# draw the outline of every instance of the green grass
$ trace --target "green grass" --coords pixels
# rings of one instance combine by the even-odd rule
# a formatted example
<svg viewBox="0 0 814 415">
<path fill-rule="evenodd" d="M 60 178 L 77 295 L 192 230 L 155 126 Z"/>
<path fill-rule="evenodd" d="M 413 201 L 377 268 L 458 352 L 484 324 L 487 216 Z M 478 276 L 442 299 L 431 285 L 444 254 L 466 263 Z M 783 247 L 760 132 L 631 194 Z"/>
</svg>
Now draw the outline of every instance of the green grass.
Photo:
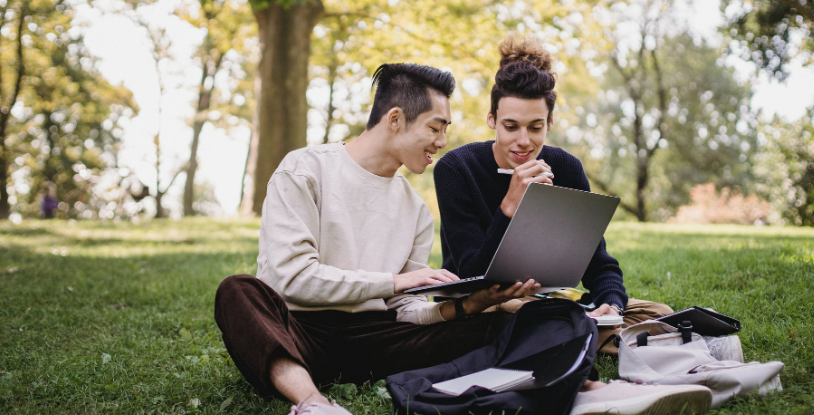
<svg viewBox="0 0 814 415">
<path fill-rule="evenodd" d="M 140 225 L 96 222 L 27 221 L 20 225 L 0 222 L 0 414 L 168 413 L 287 413 L 290 404 L 279 401 L 267 402 L 258 398 L 234 367 L 223 346 L 212 316 L 215 288 L 226 275 L 255 272 L 259 221 L 222 221 L 200 218 L 177 222 L 155 221 Z M 607 233 L 609 251 L 621 261 L 630 296 L 667 303 L 677 310 L 692 305 L 707 306 L 741 319 L 744 329 L 740 335 L 747 360 L 781 360 L 787 365 L 782 374 L 784 392 L 769 396 L 735 399 L 719 410 L 719 414 L 783 413 L 806 414 L 814 412 L 814 326 L 814 229 L 760 228 L 729 226 L 688 226 L 614 223 Z M 380 382 L 369 386 L 331 385 L 325 390 L 356 414 L 389 414 L 390 404 Z M 603 379 L 616 378 L 614 361 L 603 357 L 598 363 Z M 440 265 L 439 249 L 433 251 L 432 266 Z"/>
</svg>

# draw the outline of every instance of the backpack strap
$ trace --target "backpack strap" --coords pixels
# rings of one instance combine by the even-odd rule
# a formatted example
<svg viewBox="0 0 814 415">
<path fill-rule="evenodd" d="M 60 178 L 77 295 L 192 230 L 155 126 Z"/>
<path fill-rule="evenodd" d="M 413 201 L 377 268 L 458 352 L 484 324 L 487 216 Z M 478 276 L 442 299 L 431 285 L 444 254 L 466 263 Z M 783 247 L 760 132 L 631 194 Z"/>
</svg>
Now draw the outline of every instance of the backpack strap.
<svg viewBox="0 0 814 415">
<path fill-rule="evenodd" d="M 683 342 L 684 344 L 688 343 L 692 341 L 692 333 L 693 329 L 692 322 L 688 320 L 684 320 L 679 324 L 677 326 L 681 333 Z"/>
<path fill-rule="evenodd" d="M 640 347 L 647 346 L 649 333 L 647 332 L 641 332 L 643 333 L 639 333 L 636 337 L 637 341 L 637 347 Z"/>
<path fill-rule="evenodd" d="M 606 338 L 605 340 L 597 350 L 600 352 L 604 349 L 603 348 L 611 342 L 612 342 L 618 349 L 621 338 L 618 334 L 613 334 Z"/>
</svg>

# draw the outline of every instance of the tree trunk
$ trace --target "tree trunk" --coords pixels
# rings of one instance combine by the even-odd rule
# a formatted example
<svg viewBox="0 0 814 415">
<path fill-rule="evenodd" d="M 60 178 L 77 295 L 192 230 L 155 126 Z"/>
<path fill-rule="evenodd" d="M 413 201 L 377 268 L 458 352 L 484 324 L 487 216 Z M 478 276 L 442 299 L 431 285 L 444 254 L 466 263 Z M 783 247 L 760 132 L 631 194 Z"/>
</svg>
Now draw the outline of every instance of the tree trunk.
<svg viewBox="0 0 814 415">
<path fill-rule="evenodd" d="M 648 158 L 639 158 L 637 161 L 637 179 L 636 198 L 637 196 L 636 215 L 637 219 L 641 222 L 646 222 L 647 220 L 645 206 L 645 190 L 649 177 L 649 162 Z"/>
<path fill-rule="evenodd" d="M 8 165 L 6 152 L 4 146 L 0 145 L 0 220 L 7 219 L 10 217 L 10 206 L 8 188 L 7 190 L 8 182 Z M 0 140 L 5 140 L 5 136 L 0 136 Z"/>
<path fill-rule="evenodd" d="M 165 217 L 165 211 L 162 204 L 162 200 L 165 193 L 158 191 L 155 197 L 156 207 L 156 212 L 154 218 L 160 219 Z"/>
<path fill-rule="evenodd" d="M 162 204 L 163 193 L 160 187 L 161 156 L 160 141 L 160 131 L 154 136 L 155 152 L 156 158 L 155 165 L 156 177 L 155 182 L 156 190 L 155 199 L 156 207 L 155 218 L 160 218 L 164 217 L 164 212 Z M 160 124 L 161 114 L 160 103 L 159 105 L 159 114 L 158 118 Z"/>
<path fill-rule="evenodd" d="M 252 206 L 253 202 L 252 197 L 254 189 L 254 179 L 255 163 L 252 157 L 257 152 L 258 130 L 259 116 L 258 111 L 253 111 L 249 147 L 245 161 L 244 166 L 243 180 L 241 184 L 240 204 L 238 208 L 239 214 L 246 216 L 253 215 Z M 255 76 L 253 88 L 255 97 L 259 97 L 261 89 L 261 81 L 260 76 Z"/>
<path fill-rule="evenodd" d="M 308 105 L 306 99 L 306 91 L 308 84 L 308 63 L 310 55 L 310 42 L 313 29 L 324 13 L 322 1 L 309 1 L 285 7 L 274 3 L 255 13 L 262 49 L 258 75 L 262 81 L 257 108 L 257 130 L 250 149 L 247 174 L 253 174 L 244 193 L 244 206 L 256 215 L 260 215 L 266 194 L 267 182 L 285 155 L 289 152 L 307 145 L 306 137 Z"/>
<path fill-rule="evenodd" d="M 17 77 L 8 104 L 5 103 L 2 96 L 2 80 L 0 77 L 0 220 L 8 219 L 11 211 L 10 206 L 8 188 L 7 190 L 9 176 L 8 172 L 10 157 L 9 150 L 5 145 L 7 127 L 10 116 L 11 108 L 15 105 L 20 91 L 25 70 L 23 58 L 23 46 L 22 42 L 24 26 L 24 22 L 27 11 L 24 3 L 22 2 L 18 19 L 16 50 L 17 64 Z"/>
<path fill-rule="evenodd" d="M 209 108 L 211 104 L 211 98 L 214 87 L 214 78 L 219 70 L 223 55 L 222 55 L 214 61 L 205 62 L 202 66 L 202 75 L 199 87 L 199 97 L 193 125 L 193 135 L 187 172 L 183 201 L 183 208 L 184 216 L 191 216 L 195 214 L 193 207 L 194 195 L 194 181 L 197 168 L 197 153 L 200 140 L 200 135 L 205 122 L 205 113 Z M 212 85 L 208 88 L 205 87 L 206 79 L 211 76 L 213 80 Z M 213 72 L 210 74 L 210 68 Z"/>
<path fill-rule="evenodd" d="M 338 60 L 335 51 L 329 66 L 328 81 L 329 89 L 327 114 L 325 132 L 323 139 L 323 144 L 328 144 L 330 131 L 332 127 L 334 119 L 333 114 L 335 108 L 333 104 L 334 86 L 337 76 L 338 64 Z"/>
<path fill-rule="evenodd" d="M 638 91 L 630 87 L 630 96 L 634 103 L 634 113 L 633 129 L 634 141 L 636 148 L 636 210 L 635 215 L 638 221 L 646 223 L 645 198 L 645 190 L 648 180 L 648 170 L 649 158 L 647 148 L 646 140 L 643 135 L 642 121 L 642 117 L 640 113 L 641 103 L 641 99 Z"/>
</svg>

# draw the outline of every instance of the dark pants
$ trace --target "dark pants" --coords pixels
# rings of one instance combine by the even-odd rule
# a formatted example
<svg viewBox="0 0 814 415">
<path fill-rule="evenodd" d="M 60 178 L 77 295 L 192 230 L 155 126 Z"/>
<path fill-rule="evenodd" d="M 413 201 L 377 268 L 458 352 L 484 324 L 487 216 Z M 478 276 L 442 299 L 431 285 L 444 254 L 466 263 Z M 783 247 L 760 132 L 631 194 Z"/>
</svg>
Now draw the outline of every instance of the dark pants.
<svg viewBox="0 0 814 415">
<path fill-rule="evenodd" d="M 427 367 L 450 361 L 470 351 L 488 344 L 497 336 L 511 317 L 510 313 L 500 312 L 479 314 L 467 319 L 425 325 L 397 322 L 395 311 L 375 311 L 356 313 L 333 311 L 290 311 L 281 297 L 265 283 L 250 275 L 237 275 L 226 278 L 218 287 L 215 303 L 215 319 L 222 333 L 225 345 L 236 366 L 262 396 L 277 396 L 270 379 L 270 364 L 274 357 L 286 356 L 306 368 L 317 385 L 336 381 L 357 383 L 382 378 L 402 371 Z"/>
</svg>

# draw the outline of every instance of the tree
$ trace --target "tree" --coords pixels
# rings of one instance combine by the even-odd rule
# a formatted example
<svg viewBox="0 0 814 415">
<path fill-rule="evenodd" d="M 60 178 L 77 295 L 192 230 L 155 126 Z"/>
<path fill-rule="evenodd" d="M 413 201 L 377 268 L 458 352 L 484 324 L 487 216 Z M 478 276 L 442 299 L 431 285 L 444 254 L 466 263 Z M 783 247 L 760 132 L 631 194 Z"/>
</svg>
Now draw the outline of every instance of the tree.
<svg viewBox="0 0 814 415">
<path fill-rule="evenodd" d="M 163 206 L 163 198 L 170 189 L 178 177 L 187 170 L 188 164 L 179 165 L 173 168 L 170 180 L 163 187 L 161 178 L 162 168 L 162 128 L 163 102 L 169 90 L 179 88 L 178 82 L 172 79 L 174 74 L 163 68 L 164 65 L 172 62 L 174 58 L 170 50 L 172 46 L 172 41 L 165 27 L 151 25 L 147 20 L 136 14 L 132 16 L 135 22 L 145 30 L 149 42 L 150 52 L 154 65 L 158 91 L 157 119 L 155 131 L 153 138 L 154 149 L 155 187 L 154 198 L 156 206 L 155 218 L 162 218 L 167 216 L 166 210 Z"/>
<path fill-rule="evenodd" d="M 679 205 L 687 202 L 690 188 L 695 184 L 713 182 L 721 186 L 749 186 L 747 162 L 756 148 L 755 138 L 756 118 L 749 108 L 750 91 L 748 85 L 739 85 L 734 79 L 733 69 L 724 67 L 718 50 L 684 32 L 669 34 L 660 25 L 660 20 L 670 18 L 668 4 L 650 0 L 641 8 L 638 35 L 616 39 L 607 57 L 608 69 L 598 99 L 585 103 L 582 113 L 583 131 L 571 131 L 573 141 L 583 140 L 582 158 L 589 178 L 602 192 L 622 196 L 621 208 L 641 221 L 647 221 L 653 211 L 664 220 Z M 627 7 L 614 6 L 619 14 L 637 15 Z"/>
<path fill-rule="evenodd" d="M 814 107 L 797 122 L 791 123 L 775 118 L 762 127 L 760 135 L 761 145 L 755 161 L 755 168 L 758 179 L 755 186 L 759 194 L 767 198 L 774 206 L 776 211 L 789 223 L 799 226 L 814 226 Z"/>
<path fill-rule="evenodd" d="M 370 86 L 358 82 L 384 62 L 416 62 L 451 70 L 458 80 L 461 92 L 453 96 L 455 125 L 466 125 L 450 135 L 450 146 L 490 137 L 484 119 L 488 106 L 489 87 L 498 63 L 497 45 L 510 30 L 523 35 L 535 35 L 547 39 L 562 57 L 567 55 L 563 42 L 576 40 L 582 24 L 573 22 L 569 15 L 585 13 L 591 6 L 588 1 L 563 4 L 549 0 L 530 2 L 515 2 L 510 5 L 495 0 L 468 0 L 444 2 L 425 0 L 391 2 L 356 0 L 351 2 L 330 1 L 298 3 L 288 8 L 293 12 L 296 7 L 310 5 L 313 17 L 323 16 L 312 22 L 317 25 L 310 47 L 319 52 L 312 55 L 311 87 L 323 88 L 331 98 L 313 109 L 322 116 L 313 117 L 322 129 L 321 142 L 335 130 L 338 138 L 355 135 L 363 129 L 370 100 Z M 294 126 L 293 120 L 298 120 L 297 133 L 288 135 L 291 147 L 272 146 L 268 133 L 263 133 L 265 119 L 271 124 L 273 118 L 268 111 L 273 103 L 264 103 L 262 96 L 273 78 L 261 64 L 261 80 L 257 130 L 253 136 L 241 212 L 260 213 L 268 179 L 280 160 L 288 151 L 305 145 L 306 113 L 288 109 L 289 119 L 276 121 L 277 131 Z M 279 29 L 291 35 L 292 31 L 280 25 Z M 264 38 L 262 25 L 270 19 L 258 20 Z M 310 49 L 300 48 L 299 54 L 304 55 Z M 341 100 L 335 94 L 338 90 L 344 95 Z M 253 2 L 257 17 L 258 3 Z M 288 71 L 288 80 L 294 75 Z M 298 72 L 293 79 L 300 80 Z M 305 37 L 304 31 L 296 36 Z"/>
<path fill-rule="evenodd" d="M 25 18 L 29 11 L 26 2 L 16 2 L 16 10 L 5 3 L 0 10 L 0 28 L 6 29 L 7 20 L 12 20 L 12 24 L 15 28 L 14 34 L 14 38 L 9 37 L 10 42 L 6 42 L 6 36 L 0 38 L 0 178 L 0 219 L 8 219 L 10 213 L 9 194 L 7 189 L 9 176 L 8 172 L 9 152 L 6 146 L 6 137 L 11 111 L 17 102 L 25 73 L 25 68 L 23 52 L 23 38 Z M 12 72 L 14 77 L 8 86 L 3 82 L 5 79 L 4 72 Z M 13 59 L 8 53 L 4 53 L 8 44 L 13 45 Z M 5 62 L 13 62 L 13 65 L 6 65 Z M 10 67 L 11 71 L 6 70 Z"/>
<path fill-rule="evenodd" d="M 261 50 L 261 56 L 257 76 L 260 80 L 257 94 L 257 113 L 248 156 L 241 211 L 260 214 L 265 196 L 267 181 L 286 153 L 306 145 L 307 116 L 308 106 L 306 99 L 306 91 L 308 84 L 308 64 L 310 53 L 311 32 L 324 13 L 323 4 L 320 0 L 299 1 L 249 0 L 257 23 Z"/>
<path fill-rule="evenodd" d="M 730 0 L 721 2 L 722 9 L 730 15 L 728 33 L 731 38 L 739 42 L 738 46 L 729 50 L 740 55 L 746 60 L 754 62 L 758 68 L 766 71 L 779 80 L 784 80 L 788 75 L 786 67 L 790 59 L 794 57 L 793 34 L 798 33 L 802 38 L 802 43 L 799 47 L 799 54 L 803 55 L 808 65 L 812 63 L 814 50 L 814 3 L 809 0 Z"/>
<path fill-rule="evenodd" d="M 95 69 L 94 60 L 86 49 L 80 32 L 71 27 L 73 12 L 69 3 L 58 0 L 38 0 L 21 3 L 26 5 L 26 31 L 19 39 L 25 50 L 16 54 L 23 59 L 18 61 L 11 60 L 24 76 L 19 88 L 16 103 L 10 108 L 3 145 L 5 160 L 13 160 L 8 167 L 16 176 L 20 186 L 12 186 L 14 194 L 9 194 L 8 201 L 15 204 L 19 213 L 36 216 L 38 192 L 49 182 L 55 184 L 57 197 L 60 201 L 60 216 L 77 217 L 91 217 L 99 207 L 92 204 L 94 188 L 101 172 L 112 164 L 122 132 L 119 124 L 126 121 L 138 110 L 130 92 L 123 88 L 110 85 Z M 4 16 L 16 19 L 21 15 L 5 11 Z"/>
<path fill-rule="evenodd" d="M 251 90 L 246 90 L 247 85 L 239 80 L 230 83 L 226 81 L 221 83 L 232 87 L 228 90 L 218 93 L 216 80 L 220 74 L 230 74 L 234 77 L 245 76 L 246 71 L 254 72 L 245 67 L 255 63 L 245 58 L 247 51 L 247 39 L 256 35 L 254 27 L 245 23 L 250 14 L 246 4 L 230 0 L 198 0 L 197 8 L 187 6 L 178 12 L 188 22 L 205 33 L 197 54 L 197 59 L 201 66 L 201 75 L 198 87 L 198 94 L 192 128 L 192 138 L 186 172 L 186 181 L 183 199 L 183 211 L 185 216 L 194 215 L 196 211 L 193 205 L 195 201 L 195 178 L 198 165 L 197 153 L 204 124 L 209 120 L 212 107 L 220 105 L 221 109 L 226 109 L 226 113 L 241 113 L 240 107 L 245 107 L 245 95 L 251 94 Z M 241 104 L 234 103 L 236 96 L 240 96 Z"/>
</svg>

